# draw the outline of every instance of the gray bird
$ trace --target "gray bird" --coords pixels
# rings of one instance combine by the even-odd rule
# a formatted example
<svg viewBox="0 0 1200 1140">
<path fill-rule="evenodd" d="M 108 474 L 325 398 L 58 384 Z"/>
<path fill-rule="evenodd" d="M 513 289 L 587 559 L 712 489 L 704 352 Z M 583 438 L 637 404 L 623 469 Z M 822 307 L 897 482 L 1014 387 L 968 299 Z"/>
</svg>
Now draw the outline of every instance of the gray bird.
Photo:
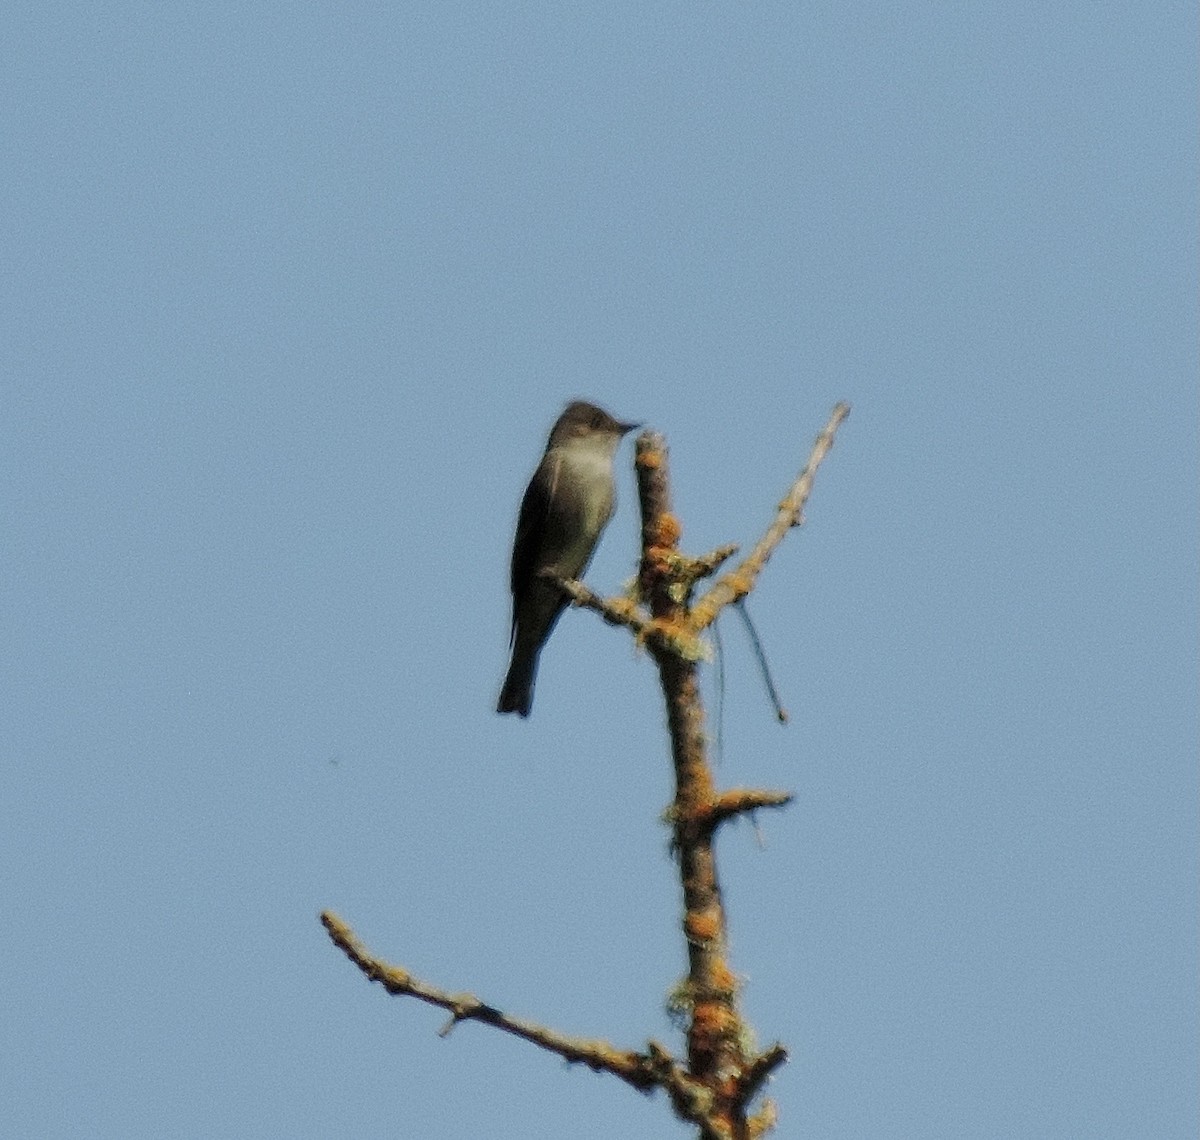
<svg viewBox="0 0 1200 1140">
<path fill-rule="evenodd" d="M 568 405 L 551 430 L 544 455 L 527 488 L 521 504 L 511 562 L 511 588 L 513 599 L 510 664 L 497 707 L 499 713 L 517 712 L 522 718 L 530 714 L 539 654 L 568 601 L 554 583 L 540 576 L 548 572 L 576 580 L 585 572 L 601 534 L 614 510 L 613 458 L 622 437 L 639 425 L 620 422 L 593 404 L 577 400 Z"/>
</svg>

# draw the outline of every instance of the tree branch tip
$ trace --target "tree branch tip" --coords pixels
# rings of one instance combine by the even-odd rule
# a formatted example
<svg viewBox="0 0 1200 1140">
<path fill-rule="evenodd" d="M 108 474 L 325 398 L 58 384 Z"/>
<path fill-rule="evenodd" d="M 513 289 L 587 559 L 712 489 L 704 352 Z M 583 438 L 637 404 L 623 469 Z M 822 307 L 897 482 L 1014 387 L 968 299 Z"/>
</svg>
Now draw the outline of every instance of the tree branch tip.
<svg viewBox="0 0 1200 1140">
<path fill-rule="evenodd" d="M 740 1084 L 740 1097 L 743 1104 L 748 1103 L 760 1090 L 775 1070 L 789 1060 L 788 1052 L 781 1043 L 777 1042 L 754 1059 L 742 1076 Z M 766 1130 L 773 1126 L 775 1120 L 773 1103 L 768 1100 L 752 1120 L 767 1119 L 764 1114 L 770 1113 Z"/>
<path fill-rule="evenodd" d="M 780 1042 L 776 1042 L 753 1060 L 743 1079 L 744 1086 L 748 1097 L 778 1068 L 789 1060 L 788 1050 Z"/>
<path fill-rule="evenodd" d="M 689 576 L 695 581 L 715 575 L 718 570 L 727 560 L 738 552 L 740 548 L 738 544 L 730 543 L 718 547 L 706 554 L 690 559 L 690 571 Z"/>
<path fill-rule="evenodd" d="M 711 815 L 714 825 L 721 823 L 740 814 L 751 814 L 762 808 L 783 808 L 794 800 L 794 793 L 764 789 L 732 789 L 719 795 L 712 804 Z"/>
</svg>

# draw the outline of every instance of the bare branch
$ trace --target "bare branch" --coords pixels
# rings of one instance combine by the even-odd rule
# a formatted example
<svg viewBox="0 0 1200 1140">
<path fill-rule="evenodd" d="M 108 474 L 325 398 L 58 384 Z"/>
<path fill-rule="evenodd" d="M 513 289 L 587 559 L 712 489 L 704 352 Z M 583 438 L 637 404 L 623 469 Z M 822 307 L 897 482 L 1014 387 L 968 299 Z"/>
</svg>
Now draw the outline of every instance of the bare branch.
<svg viewBox="0 0 1200 1140">
<path fill-rule="evenodd" d="M 710 818 L 714 827 L 739 814 L 751 813 L 761 808 L 782 808 L 792 801 L 794 797 L 791 793 L 769 790 L 749 789 L 731 789 L 716 796 L 711 807 Z"/>
<path fill-rule="evenodd" d="M 406 970 L 373 957 L 359 941 L 348 925 L 329 910 L 319 916 L 331 939 L 364 974 L 370 980 L 380 983 L 390 994 L 409 996 L 449 1011 L 452 1017 L 439 1033 L 445 1037 L 459 1021 L 475 1020 L 491 1025 L 558 1055 L 571 1063 L 583 1063 L 594 1071 L 611 1073 L 643 1092 L 649 1092 L 658 1087 L 666 1088 L 674 1100 L 687 1080 L 678 1064 L 662 1046 L 652 1041 L 646 1054 L 618 1049 L 605 1041 L 567 1036 L 532 1022 L 507 1015 L 469 993 L 449 993 L 416 978 Z"/>
<path fill-rule="evenodd" d="M 826 426 L 817 438 L 804 468 L 780 504 L 775 519 L 750 554 L 732 571 L 722 576 L 692 610 L 692 617 L 699 629 L 708 627 L 723 608 L 749 594 L 766 563 L 789 529 L 802 524 L 804 507 L 811 492 L 813 480 L 817 469 L 832 447 L 837 430 L 850 413 L 849 404 L 837 403 Z"/>
<path fill-rule="evenodd" d="M 789 716 L 781 701 L 771 673 L 762 642 L 743 598 L 734 603 L 735 610 L 741 617 L 750 637 L 752 645 L 767 691 L 778 721 L 782 724 L 787 724 Z"/>
<path fill-rule="evenodd" d="M 669 815 L 673 832 L 672 846 L 678 858 L 684 905 L 682 925 L 687 947 L 690 1018 L 688 1029 L 688 1072 L 712 1092 L 712 1104 L 700 1120 L 704 1137 L 735 1136 L 742 1110 L 731 1096 L 730 1077 L 745 1070 L 743 1023 L 736 1002 L 738 982 L 728 963 L 726 915 L 716 869 L 712 815 L 715 798 L 696 660 L 652 640 L 648 645 L 658 667 L 666 706 L 676 790 Z M 643 542 L 639 584 L 657 624 L 695 639 L 698 632 L 688 607 L 691 582 L 679 574 L 681 562 L 678 549 L 681 528 L 671 509 L 666 442 L 654 432 L 644 432 L 638 437 L 636 458 Z"/>
<path fill-rule="evenodd" d="M 597 612 L 608 624 L 624 626 L 637 633 L 639 643 L 655 646 L 690 661 L 706 660 L 709 655 L 707 643 L 688 626 L 671 623 L 648 617 L 626 598 L 607 599 L 597 594 L 580 581 L 560 577 L 549 572 L 541 575 L 552 582 L 569 597 L 574 605 Z"/>
<path fill-rule="evenodd" d="M 697 1125 L 700 1140 L 755 1140 L 775 1126 L 775 1105 L 765 1100 L 751 1116 L 748 1105 L 788 1055 L 781 1043 L 757 1054 L 737 1000 L 742 983 L 729 963 L 727 921 L 716 862 L 715 833 L 722 822 L 764 808 L 781 808 L 793 799 L 790 793 L 766 789 L 738 788 L 718 792 L 710 763 L 698 663 L 709 655 L 704 633 L 724 606 L 746 597 L 786 530 L 799 524 L 817 470 L 850 408 L 839 403 L 769 528 L 745 561 L 723 577 L 693 606 L 695 583 L 713 574 L 738 548 L 725 545 L 698 559 L 680 551 L 681 524 L 672 511 L 665 439 L 648 430 L 637 439 L 636 466 L 642 521 L 642 547 L 635 599 L 604 599 L 578 581 L 546 575 L 575 605 L 598 612 L 606 622 L 630 629 L 655 660 L 665 701 L 676 790 L 665 817 L 672 830 L 672 851 L 678 859 L 683 901 L 682 928 L 688 959 L 687 977 L 678 985 L 680 1014 L 686 1011 L 687 1059 L 676 1059 L 654 1040 L 643 1053 L 619 1049 L 606 1041 L 573 1037 L 507 1014 L 470 993 L 447 993 L 369 954 L 342 919 L 327 911 L 320 917 L 331 939 L 367 977 L 395 995 L 410 996 L 450 1012 L 443 1036 L 461 1021 L 478 1020 L 598 1072 L 610 1073 L 643 1092 L 664 1088 L 678 1117 Z"/>
<path fill-rule="evenodd" d="M 712 576 L 727 559 L 737 553 L 739 548 L 737 544 L 726 544 L 705 555 L 693 559 L 694 571 L 696 579 Z"/>
<path fill-rule="evenodd" d="M 550 572 L 545 572 L 541 575 L 553 582 L 577 607 L 591 610 L 599 614 L 608 624 L 624 626 L 643 636 L 650 623 L 647 617 L 639 611 L 634 603 L 624 598 L 607 599 L 597 594 L 580 581 L 559 576 Z"/>
<path fill-rule="evenodd" d="M 773 1071 L 788 1060 L 788 1052 L 782 1044 L 777 1042 L 753 1060 L 741 1077 L 741 1090 L 744 1103 L 748 1103 Z"/>
</svg>

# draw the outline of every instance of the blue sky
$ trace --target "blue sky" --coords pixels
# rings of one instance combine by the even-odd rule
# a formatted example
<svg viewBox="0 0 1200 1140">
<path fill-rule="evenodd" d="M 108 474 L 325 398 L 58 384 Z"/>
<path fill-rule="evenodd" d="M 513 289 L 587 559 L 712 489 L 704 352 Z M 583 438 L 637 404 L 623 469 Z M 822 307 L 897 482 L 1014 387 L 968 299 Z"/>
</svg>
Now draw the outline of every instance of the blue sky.
<svg viewBox="0 0 1200 1140">
<path fill-rule="evenodd" d="M 659 816 L 671 793 L 661 705 L 649 661 L 591 615 L 569 612 L 549 644 L 530 721 L 493 714 L 507 653 L 507 555 L 519 497 L 557 412 L 577 395 L 666 433 L 686 548 L 755 540 L 837 399 L 854 405 L 809 506 L 750 602 L 793 723 L 774 724 L 742 629 L 727 622 L 722 781 L 794 789 L 794 807 L 724 834 L 719 852 L 746 1009 L 763 1040 L 783 1039 L 793 1058 L 772 1083 L 784 1137 L 1191 1137 L 1197 1132 L 1197 642 L 1196 11 L 1187 4 L 757 5 L 70 5 L 51 2 L 8 13 L 0 54 L 0 453 L 5 569 L 1 598 L 0 1133 L 31 1138 L 687 1136 L 664 1105 L 471 1024 L 439 1040 L 440 1014 L 372 988 L 328 943 L 316 914 L 333 907 L 378 954 L 520 1015 L 631 1047 L 674 1038 L 662 1005 L 683 967 L 676 880 Z M 637 557 L 629 445 L 619 456 L 620 507 L 588 575 L 596 589 L 618 591 Z"/>
</svg>

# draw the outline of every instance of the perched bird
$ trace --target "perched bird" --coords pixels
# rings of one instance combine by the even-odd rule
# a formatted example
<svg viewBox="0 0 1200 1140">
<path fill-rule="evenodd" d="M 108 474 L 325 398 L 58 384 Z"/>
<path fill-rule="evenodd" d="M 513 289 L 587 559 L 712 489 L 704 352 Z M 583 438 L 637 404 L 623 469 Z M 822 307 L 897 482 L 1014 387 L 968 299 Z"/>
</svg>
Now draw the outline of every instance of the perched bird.
<svg viewBox="0 0 1200 1140">
<path fill-rule="evenodd" d="M 585 572 L 601 534 L 614 510 L 613 458 L 622 437 L 639 425 L 620 422 L 593 404 L 577 400 L 567 406 L 550 432 L 544 455 L 527 488 L 521 504 L 511 562 L 511 589 L 513 597 L 510 664 L 496 711 L 528 717 L 531 709 L 538 656 L 568 601 L 557 586 L 541 575 L 548 573 L 575 580 Z"/>
</svg>

